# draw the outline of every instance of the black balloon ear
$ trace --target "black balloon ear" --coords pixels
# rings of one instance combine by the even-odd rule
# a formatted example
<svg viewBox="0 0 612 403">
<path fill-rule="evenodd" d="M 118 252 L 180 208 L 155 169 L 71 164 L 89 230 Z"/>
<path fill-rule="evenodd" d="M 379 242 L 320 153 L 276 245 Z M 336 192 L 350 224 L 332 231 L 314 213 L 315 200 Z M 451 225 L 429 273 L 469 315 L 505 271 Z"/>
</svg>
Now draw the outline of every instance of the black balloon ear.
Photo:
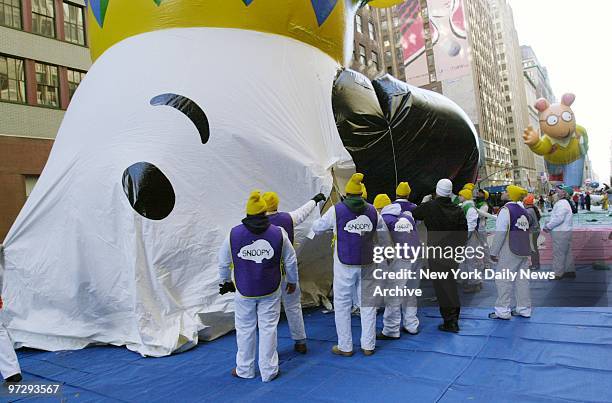
<svg viewBox="0 0 612 403">
<path fill-rule="evenodd" d="M 175 194 L 171 183 L 161 170 L 151 163 L 145 162 L 138 162 L 125 169 L 122 180 L 124 192 L 131 206 L 137 213 L 146 218 L 154 220 L 161 220 L 165 218 L 172 212 L 175 202 Z"/>
</svg>

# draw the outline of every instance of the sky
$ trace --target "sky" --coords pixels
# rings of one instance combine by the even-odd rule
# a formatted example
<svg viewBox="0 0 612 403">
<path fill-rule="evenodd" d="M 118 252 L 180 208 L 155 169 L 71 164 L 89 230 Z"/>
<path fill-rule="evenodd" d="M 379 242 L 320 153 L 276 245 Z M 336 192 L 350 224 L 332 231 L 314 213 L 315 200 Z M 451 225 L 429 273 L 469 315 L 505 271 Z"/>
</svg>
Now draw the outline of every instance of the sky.
<svg viewBox="0 0 612 403">
<path fill-rule="evenodd" d="M 558 100 L 566 91 L 576 94 L 576 101 L 572 106 L 579 124 L 585 127 L 589 136 L 589 153 L 595 173 L 599 176 L 600 182 L 608 183 L 610 175 L 610 147 L 612 133 L 612 0 L 508 0 L 513 10 L 516 27 L 521 45 L 530 45 L 534 50 L 541 64 L 547 67 L 552 87 Z"/>
</svg>

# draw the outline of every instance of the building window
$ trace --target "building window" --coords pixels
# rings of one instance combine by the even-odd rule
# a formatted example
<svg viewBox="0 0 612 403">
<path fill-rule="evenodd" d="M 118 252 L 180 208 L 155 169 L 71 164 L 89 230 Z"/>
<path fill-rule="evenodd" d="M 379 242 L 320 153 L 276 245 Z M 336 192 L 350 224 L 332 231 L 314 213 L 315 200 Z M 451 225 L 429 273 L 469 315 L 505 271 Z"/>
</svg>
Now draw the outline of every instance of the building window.
<svg viewBox="0 0 612 403">
<path fill-rule="evenodd" d="M 64 2 L 63 4 L 64 14 L 64 24 L 65 40 L 72 43 L 83 45 L 85 45 L 84 24 L 84 18 L 83 7 Z"/>
<path fill-rule="evenodd" d="M 374 25 L 370 20 L 368 23 L 368 30 L 369 36 L 371 40 L 376 40 L 375 29 Z"/>
<path fill-rule="evenodd" d="M 32 0 L 32 32 L 49 37 L 55 38 L 55 19 L 54 0 Z"/>
<path fill-rule="evenodd" d="M 59 107 L 59 88 L 58 67 L 41 63 L 36 63 L 35 67 L 37 84 L 37 104 L 52 107 Z"/>
<path fill-rule="evenodd" d="M 69 99 L 73 99 L 72 98 L 78 86 L 85 76 L 86 72 L 68 69 L 67 72 L 67 76 L 69 95 Z"/>
<path fill-rule="evenodd" d="M 379 67 L 379 62 L 378 53 L 374 51 L 372 51 L 371 54 L 371 59 L 377 71 L 378 71 Z"/>
<path fill-rule="evenodd" d="M 357 32 L 362 33 L 363 31 L 363 23 L 362 16 L 360 15 L 356 15 L 356 28 Z"/>
<path fill-rule="evenodd" d="M 30 196 L 38 180 L 39 176 L 37 175 L 25 175 L 24 179 L 25 183 L 25 194 L 26 198 Z"/>
<path fill-rule="evenodd" d="M 0 100 L 24 103 L 26 102 L 25 85 L 25 79 L 24 64 L 23 60 L 8 57 L 0 55 Z"/>
<path fill-rule="evenodd" d="M 0 25 L 2 25 L 13 28 L 20 29 L 22 28 L 21 19 L 21 0 L 0 0 Z"/>
<path fill-rule="evenodd" d="M 365 46 L 361 45 L 359 45 L 359 60 L 362 65 L 366 66 L 367 64 L 366 54 L 366 50 Z"/>
</svg>

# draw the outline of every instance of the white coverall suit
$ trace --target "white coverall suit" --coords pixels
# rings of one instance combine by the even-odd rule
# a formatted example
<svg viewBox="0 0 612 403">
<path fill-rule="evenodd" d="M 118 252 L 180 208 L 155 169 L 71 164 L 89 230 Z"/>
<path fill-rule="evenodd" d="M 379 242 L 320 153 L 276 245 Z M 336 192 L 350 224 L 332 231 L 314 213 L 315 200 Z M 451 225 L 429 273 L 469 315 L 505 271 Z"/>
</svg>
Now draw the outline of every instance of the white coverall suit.
<svg viewBox="0 0 612 403">
<path fill-rule="evenodd" d="M 553 260 L 552 264 L 553 270 L 556 276 L 561 276 L 565 273 L 570 272 L 575 272 L 574 264 L 571 245 L 572 243 L 573 215 L 571 207 L 567 199 L 561 199 L 555 203 L 549 220 L 543 228 L 547 231 L 551 231 L 551 235 L 553 244 Z"/>
<path fill-rule="evenodd" d="M 305 341 L 306 336 L 301 303 L 301 292 L 299 284 L 297 282 L 295 292 L 291 294 L 287 294 L 286 287 L 287 283 L 286 276 L 283 276 L 281 285 L 282 297 L 282 302 L 287 320 L 292 339 L 295 341 Z M 317 205 L 313 200 L 309 200 L 306 204 L 295 210 L 288 213 L 292 217 L 294 228 L 303 223 Z M 275 213 L 267 213 L 269 215 Z"/>
<path fill-rule="evenodd" d="M 468 231 L 468 238 L 466 246 L 477 250 L 478 247 L 482 247 L 483 243 L 487 243 L 486 238 L 481 239 L 481 233 L 479 230 L 479 214 L 473 201 L 471 200 L 467 200 L 462 203 L 462 208 L 467 209 L 466 216 Z M 461 270 L 471 275 L 482 274 L 484 267 L 484 260 L 474 257 L 464 260 L 460 265 Z M 464 287 L 475 286 L 483 283 L 481 279 L 480 279 L 470 278 L 463 282 Z"/>
<path fill-rule="evenodd" d="M 351 320 L 351 314 L 353 303 L 360 307 L 361 331 L 361 348 L 365 350 L 374 350 L 376 341 L 376 307 L 361 307 L 361 269 L 368 270 L 367 266 L 353 265 L 346 265 L 340 262 L 337 252 L 337 240 L 334 245 L 334 264 L 333 271 L 334 275 L 333 282 L 335 323 L 338 337 L 338 349 L 343 352 L 353 352 Z M 321 234 L 328 231 L 333 231 L 336 240 L 337 236 L 335 206 L 328 210 L 322 217 L 314 222 L 312 230 L 316 234 Z M 378 244 L 384 246 L 390 245 L 389 234 L 385 223 L 381 216 L 377 213 L 376 233 L 374 237 L 374 244 Z M 354 297 L 358 301 L 353 301 Z"/>
<path fill-rule="evenodd" d="M 0 372 L 3 378 L 6 379 L 21 372 L 17 357 L 10 337 L 3 323 L 0 321 Z M 4 268 L 3 263 L 3 246 L 0 244 L 0 293 L 2 293 Z"/>
<path fill-rule="evenodd" d="M 414 334 L 418 333 L 419 321 L 417 314 L 417 299 L 416 295 L 395 298 L 402 301 L 399 304 L 395 303 L 386 304 L 383 317 L 383 335 L 390 337 L 399 337 L 401 325 L 409 334 Z M 398 273 L 402 270 L 408 270 L 417 274 L 415 279 L 391 281 L 388 287 L 390 289 L 395 286 L 403 287 L 405 286 L 409 289 L 417 289 L 420 284 L 418 273 L 422 265 L 422 261 L 419 257 L 415 261 L 400 259 L 392 259 L 387 271 L 390 272 Z M 384 207 L 381 212 L 381 215 L 389 214 L 399 216 L 401 212 L 401 207 L 397 204 L 391 204 Z M 410 211 L 404 213 L 411 215 Z M 386 262 L 381 263 L 386 265 Z"/>
<path fill-rule="evenodd" d="M 484 255 L 484 268 L 489 270 L 492 266 L 492 262 L 490 258 L 490 248 L 488 240 L 487 228 L 487 219 L 491 219 L 496 220 L 497 216 L 493 215 L 489 213 L 489 207 L 487 203 L 483 203 L 483 204 L 478 210 L 478 214 L 480 217 L 480 222 L 478 228 L 478 234 L 481 240 L 483 240 Z"/>
<path fill-rule="evenodd" d="M 491 249 L 491 255 L 498 257 L 498 262 L 495 263 L 495 269 L 498 274 L 503 270 L 518 274 L 514 282 L 508 279 L 496 279 L 495 282 L 497 288 L 498 296 L 495 305 L 495 314 L 499 317 L 505 319 L 509 319 L 511 315 L 512 292 L 514 291 L 516 300 L 516 312 L 521 316 L 526 317 L 530 317 L 532 312 L 529 280 L 520 275 L 520 270 L 527 270 L 529 267 L 529 257 L 523 257 L 515 255 L 511 250 L 509 244 L 509 238 L 510 214 L 507 208 L 502 208 L 497 216 L 495 237 Z"/>
<path fill-rule="evenodd" d="M 277 346 L 277 327 L 280 316 L 281 294 L 280 289 L 268 296 L 255 298 L 242 297 L 236 290 L 234 300 L 236 337 L 238 350 L 236 356 L 236 374 L 242 378 L 255 378 L 255 369 L 254 365 L 257 341 L 257 329 L 259 329 L 259 352 L 258 363 L 263 383 L 267 382 L 276 377 L 279 369 Z M 295 251 L 284 229 L 282 229 L 283 238 L 282 255 L 282 261 L 284 266 L 286 281 L 297 285 L 298 279 L 298 271 Z M 232 281 L 231 271 L 232 260 L 229 235 L 224 241 L 219 251 L 219 276 L 221 283 Z"/>
</svg>

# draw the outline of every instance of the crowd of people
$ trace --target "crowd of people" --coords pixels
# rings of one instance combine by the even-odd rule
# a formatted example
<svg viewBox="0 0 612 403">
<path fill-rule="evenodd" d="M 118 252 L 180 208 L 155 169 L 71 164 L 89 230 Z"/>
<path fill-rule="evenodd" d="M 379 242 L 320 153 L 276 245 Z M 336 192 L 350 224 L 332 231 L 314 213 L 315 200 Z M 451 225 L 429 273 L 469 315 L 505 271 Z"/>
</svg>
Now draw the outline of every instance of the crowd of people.
<svg viewBox="0 0 612 403">
<path fill-rule="evenodd" d="M 333 232 L 333 303 L 338 344 L 332 346 L 332 354 L 349 357 L 354 354 L 351 323 L 351 315 L 354 305 L 360 308 L 361 333 L 360 344 L 362 353 L 367 357 L 375 354 L 376 340 L 399 340 L 402 332 L 411 337 L 419 333 L 416 296 L 384 299 L 383 329 L 377 333 L 376 324 L 377 306 L 363 302 L 362 293 L 364 278 L 382 264 L 392 271 L 406 270 L 416 271 L 425 266 L 435 273 L 478 272 L 488 268 L 515 273 L 527 269 L 540 270 L 537 240 L 540 233 L 540 213 L 534 196 L 519 186 L 509 185 L 501 195 L 504 205 L 496 215 L 491 214 L 487 192 L 468 182 L 455 196 L 452 181 L 443 178 L 437 183 L 435 193 L 425 197 L 418 206 L 408 200 L 412 189 L 406 181 L 397 186 L 394 202 L 387 194 L 378 194 L 371 205 L 366 200 L 362 174 L 356 172 L 346 184 L 344 196 L 312 224 L 312 232 L 316 235 Z M 220 293 L 235 292 L 235 322 L 238 350 L 232 375 L 239 378 L 255 378 L 255 354 L 259 332 L 259 366 L 262 380 L 267 383 L 278 376 L 277 330 L 282 304 L 286 313 L 295 351 L 307 354 L 306 335 L 301 307 L 297 258 L 292 244 L 295 230 L 325 197 L 320 193 L 294 212 L 278 212 L 279 198 L 274 192 L 263 193 L 253 190 L 246 204 L 246 218 L 230 231 L 219 252 Z M 575 277 L 571 251 L 572 212 L 570 202 L 574 190 L 570 187 L 561 185 L 556 188 L 557 198 L 550 219 L 541 229 L 552 234 L 554 253 L 553 268 L 555 280 Z M 528 279 L 523 276 L 495 277 L 498 297 L 490 319 L 509 320 L 513 316 L 530 317 L 532 310 Z M 425 237 L 427 247 L 482 248 L 481 256 L 459 262 L 452 256 L 435 255 L 424 258 L 413 255 L 387 258 L 381 263 L 375 263 L 374 250 L 376 246 L 401 245 L 413 247 L 423 243 Z M 446 275 L 431 279 L 443 321 L 438 327 L 442 332 L 459 333 L 460 301 L 456 277 Z M 482 290 L 482 278 L 468 276 L 463 282 L 463 291 L 470 294 Z M 496 220 L 494 237 L 490 247 L 485 226 L 488 219 Z M 418 288 L 420 281 L 412 279 L 405 282 L 408 287 Z M 425 234 L 418 234 L 421 223 L 426 229 Z"/>
<path fill-rule="evenodd" d="M 362 174 L 356 172 L 346 184 L 344 196 L 312 224 L 314 236 L 333 232 L 333 303 L 338 343 L 332 347 L 332 354 L 348 357 L 354 355 L 351 320 L 353 307 L 359 307 L 361 326 L 360 349 L 366 357 L 375 354 L 376 340 L 397 340 L 404 333 L 410 336 L 419 334 L 416 293 L 400 298 L 384 298 L 380 304 L 362 303 L 363 280 L 378 267 L 383 266 L 390 272 L 416 272 L 425 267 L 436 273 L 448 274 L 431 279 L 442 318 L 439 331 L 459 333 L 460 302 L 457 277 L 447 275 L 456 272 L 479 273 L 486 269 L 516 273 L 526 269 L 540 270 L 537 240 L 541 231 L 550 232 L 553 244 L 553 268 L 555 280 L 576 277 L 571 250 L 573 188 L 561 185 L 556 188 L 556 198 L 549 221 L 540 228 L 541 215 L 534 196 L 519 186 L 509 185 L 501 195 L 503 205 L 496 215 L 491 214 L 488 192 L 468 182 L 455 196 L 450 179 L 440 179 L 432 195 L 426 196 L 418 206 L 410 201 L 411 187 L 406 181 L 398 184 L 394 201 L 386 194 L 378 194 L 371 205 L 366 200 Z M 276 193 L 253 191 L 247 200 L 245 218 L 229 232 L 218 252 L 220 294 L 234 293 L 235 328 L 238 350 L 232 375 L 238 378 L 254 378 L 256 350 L 261 378 L 265 383 L 279 376 L 277 345 L 277 327 L 283 305 L 296 353 L 307 354 L 307 338 L 302 311 L 297 256 L 293 246 L 296 226 L 302 224 L 326 197 L 319 193 L 293 212 L 278 211 L 280 199 Z M 490 319 L 508 320 L 513 316 L 530 317 L 532 310 L 528 279 L 521 276 L 495 277 L 498 296 Z M 0 371 L 6 382 L 20 382 L 22 378 L 18 361 L 6 328 L 0 324 Z M 470 248 L 484 251 L 480 256 L 459 261 L 452 255 L 418 256 L 414 249 L 426 243 L 428 248 Z M 413 251 L 406 255 L 386 258 L 380 263 L 374 262 L 375 247 L 394 245 Z M 482 289 L 482 277 L 468 276 L 462 283 L 464 293 L 476 293 Z M 489 247 L 486 224 L 489 219 L 496 220 L 493 240 Z M 383 327 L 377 334 L 376 324 L 377 308 L 384 306 Z M 420 279 L 402 279 L 404 287 L 419 288 Z"/>
</svg>

